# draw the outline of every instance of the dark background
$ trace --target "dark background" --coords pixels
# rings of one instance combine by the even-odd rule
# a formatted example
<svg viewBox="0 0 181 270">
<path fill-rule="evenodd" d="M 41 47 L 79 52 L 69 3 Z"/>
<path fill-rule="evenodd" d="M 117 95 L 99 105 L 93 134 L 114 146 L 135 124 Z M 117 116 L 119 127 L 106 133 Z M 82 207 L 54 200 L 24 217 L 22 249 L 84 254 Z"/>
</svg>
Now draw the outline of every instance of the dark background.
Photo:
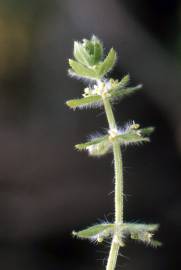
<svg viewBox="0 0 181 270">
<path fill-rule="evenodd" d="M 113 74 L 114 79 L 130 73 L 132 80 L 131 85 L 143 83 L 145 89 L 138 94 L 128 98 L 114 107 L 118 123 L 124 123 L 128 120 L 134 120 L 144 126 L 152 125 L 156 127 L 151 144 L 123 149 L 125 185 L 125 220 L 156 223 L 161 225 L 157 238 L 163 242 L 163 247 L 155 250 L 133 242 L 128 243 L 127 247 L 121 250 L 118 269 L 130 270 L 134 269 L 161 270 L 179 269 L 180 252 L 181 202 L 180 194 L 181 116 L 181 2 L 174 0 L 129 0 L 125 1 L 91 0 L 51 0 L 0 0 L 0 7 L 0 268 L 4 270 L 104 269 L 109 248 L 109 243 L 100 246 L 71 238 L 72 229 L 78 230 L 102 220 L 113 221 L 113 167 L 111 154 L 101 159 L 94 159 L 87 157 L 86 153 L 79 153 L 73 150 L 74 144 L 84 141 L 87 135 L 107 127 L 105 116 L 101 110 L 71 112 L 65 105 L 66 100 L 80 96 L 84 86 L 82 82 L 67 78 L 67 60 L 72 54 L 73 41 L 85 38 L 90 38 L 93 33 L 103 40 L 106 50 L 112 46 L 118 51 L 119 59 Z"/>
</svg>

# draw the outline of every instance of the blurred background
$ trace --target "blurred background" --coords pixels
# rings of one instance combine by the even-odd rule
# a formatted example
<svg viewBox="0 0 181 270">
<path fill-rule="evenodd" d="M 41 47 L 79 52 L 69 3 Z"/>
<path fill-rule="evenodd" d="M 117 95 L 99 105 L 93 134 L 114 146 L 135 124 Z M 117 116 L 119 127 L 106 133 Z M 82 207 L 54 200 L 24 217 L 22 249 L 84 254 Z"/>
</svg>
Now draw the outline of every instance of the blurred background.
<svg viewBox="0 0 181 270">
<path fill-rule="evenodd" d="M 144 126 L 155 126 L 156 130 L 151 143 L 142 147 L 123 148 L 124 160 L 125 192 L 125 220 L 156 223 L 161 225 L 157 238 L 163 242 L 163 247 L 156 250 L 131 242 L 120 254 L 118 269 L 131 270 L 176 269 L 180 259 L 181 200 L 180 194 L 181 121 L 181 3 L 177 0 L 109 0 L 51 0 L 0 0 L 0 7 L 0 268 L 4 270 L 33 270 L 104 269 L 110 245 L 95 245 L 71 238 L 72 229 L 78 230 L 102 220 L 113 221 L 113 167 L 111 154 L 101 159 L 88 158 L 86 153 L 77 153 L 73 148 L 74 144 L 84 141 L 88 135 L 107 127 L 105 116 L 101 110 L 71 112 L 65 105 L 66 100 L 80 96 L 84 86 L 82 82 L 67 78 L 67 59 L 72 56 L 73 41 L 91 37 L 93 33 L 103 40 L 106 50 L 112 46 L 118 51 L 119 59 L 112 77 L 119 78 L 129 72 L 133 84 L 143 83 L 144 90 L 118 104 L 115 108 L 116 119 L 123 124 L 128 120 L 134 120 Z"/>
</svg>

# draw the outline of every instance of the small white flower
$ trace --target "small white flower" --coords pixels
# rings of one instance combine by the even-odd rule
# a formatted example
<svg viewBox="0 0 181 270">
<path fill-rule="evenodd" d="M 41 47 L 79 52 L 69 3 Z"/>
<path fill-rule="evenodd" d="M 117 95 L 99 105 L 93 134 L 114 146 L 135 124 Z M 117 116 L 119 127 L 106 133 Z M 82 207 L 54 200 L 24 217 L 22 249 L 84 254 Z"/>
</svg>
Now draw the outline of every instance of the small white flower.
<svg viewBox="0 0 181 270">
<path fill-rule="evenodd" d="M 117 81 L 111 80 L 102 80 L 104 81 L 98 80 L 96 84 L 94 84 L 92 88 L 88 88 L 88 87 L 84 89 L 84 92 L 82 96 L 84 97 L 88 97 L 93 95 L 97 95 L 102 96 L 102 98 L 110 97 L 111 96 L 110 91 L 114 86 L 116 82 Z"/>
<path fill-rule="evenodd" d="M 110 81 L 97 81 L 97 85 L 95 87 L 97 91 L 97 93 L 103 97 L 103 98 L 108 97 L 110 97 L 110 95 L 109 91 L 111 90 L 112 86 Z"/>
<path fill-rule="evenodd" d="M 97 242 L 99 243 L 103 242 L 104 238 L 100 236 L 97 237 Z"/>
<path fill-rule="evenodd" d="M 136 123 L 135 123 L 134 119 L 131 125 L 130 124 L 130 129 L 135 129 L 133 130 L 138 129 L 139 129 L 140 125 Z"/>
<path fill-rule="evenodd" d="M 110 141 L 114 140 L 119 134 L 119 130 L 116 129 L 118 128 L 113 128 L 108 130 L 109 138 Z"/>
</svg>

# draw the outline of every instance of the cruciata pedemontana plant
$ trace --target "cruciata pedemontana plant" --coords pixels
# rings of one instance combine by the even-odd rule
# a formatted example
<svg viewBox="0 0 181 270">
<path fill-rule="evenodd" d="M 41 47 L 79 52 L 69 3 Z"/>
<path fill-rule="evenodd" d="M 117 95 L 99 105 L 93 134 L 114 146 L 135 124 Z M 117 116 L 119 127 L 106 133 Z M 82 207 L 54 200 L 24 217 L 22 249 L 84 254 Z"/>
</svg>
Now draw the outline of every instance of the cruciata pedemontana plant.
<svg viewBox="0 0 181 270">
<path fill-rule="evenodd" d="M 162 244 L 158 241 L 153 239 L 154 233 L 158 228 L 158 224 L 148 224 L 128 223 L 124 221 L 123 214 L 123 167 L 121 147 L 125 145 L 140 144 L 144 142 L 149 142 L 149 135 L 154 131 L 154 127 L 140 128 L 140 125 L 133 121 L 120 128 L 117 124 L 113 113 L 112 106 L 118 101 L 129 95 L 134 93 L 141 89 L 141 85 L 134 87 L 129 87 L 129 75 L 124 76 L 121 80 L 115 80 L 107 76 L 114 66 L 117 59 L 117 52 L 112 48 L 105 58 L 104 55 L 103 44 L 95 35 L 89 40 L 85 39 L 81 42 L 74 42 L 74 48 L 73 53 L 74 59 L 69 59 L 69 74 L 73 77 L 85 80 L 88 84 L 83 93 L 81 98 L 67 101 L 66 103 L 71 109 L 97 108 L 101 107 L 105 110 L 108 126 L 107 132 L 101 135 L 91 137 L 89 141 L 79 144 L 74 147 L 78 150 L 86 150 L 92 156 L 101 156 L 113 151 L 114 162 L 115 182 L 115 217 L 114 222 L 110 223 L 106 222 L 92 226 L 84 230 L 73 232 L 73 235 L 79 238 L 92 240 L 99 243 L 108 238 L 111 239 L 111 246 L 107 263 L 106 270 L 115 270 L 119 249 L 125 246 L 126 238 L 137 240 L 151 246 L 157 247 Z"/>
</svg>

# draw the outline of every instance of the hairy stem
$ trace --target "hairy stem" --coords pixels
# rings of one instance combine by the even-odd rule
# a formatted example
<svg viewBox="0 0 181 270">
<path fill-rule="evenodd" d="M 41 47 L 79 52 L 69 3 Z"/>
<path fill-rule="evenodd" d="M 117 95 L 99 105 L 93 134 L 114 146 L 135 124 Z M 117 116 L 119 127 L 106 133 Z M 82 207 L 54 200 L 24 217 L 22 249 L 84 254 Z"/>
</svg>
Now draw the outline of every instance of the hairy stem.
<svg viewBox="0 0 181 270">
<path fill-rule="evenodd" d="M 106 269 L 107 270 L 114 270 L 116 266 L 117 259 L 119 250 L 119 243 L 114 243 L 113 239 L 112 242 L 110 251 L 107 264 Z"/>
<path fill-rule="evenodd" d="M 103 98 L 104 107 L 105 109 L 106 115 L 108 122 L 110 130 L 111 129 L 115 128 L 116 130 L 117 126 L 116 123 L 112 109 L 111 105 L 108 99 L 107 98 Z"/>
<path fill-rule="evenodd" d="M 123 171 L 122 158 L 120 146 L 119 144 L 115 142 L 113 145 L 114 162 L 115 178 L 115 222 L 118 226 L 119 225 L 123 223 Z"/>
<path fill-rule="evenodd" d="M 116 141 L 113 144 L 114 165 L 115 179 L 115 225 L 119 225 L 123 223 L 123 171 L 122 156 L 120 146 Z M 120 245 L 119 241 L 119 237 L 117 234 L 116 230 L 115 230 L 113 238 L 106 268 L 106 270 L 113 270 L 115 269 Z M 116 121 L 115 120 L 111 105 L 108 99 L 104 98 L 103 101 L 106 114 L 110 129 L 117 129 Z M 121 243 L 121 238 L 120 241 Z"/>
</svg>

